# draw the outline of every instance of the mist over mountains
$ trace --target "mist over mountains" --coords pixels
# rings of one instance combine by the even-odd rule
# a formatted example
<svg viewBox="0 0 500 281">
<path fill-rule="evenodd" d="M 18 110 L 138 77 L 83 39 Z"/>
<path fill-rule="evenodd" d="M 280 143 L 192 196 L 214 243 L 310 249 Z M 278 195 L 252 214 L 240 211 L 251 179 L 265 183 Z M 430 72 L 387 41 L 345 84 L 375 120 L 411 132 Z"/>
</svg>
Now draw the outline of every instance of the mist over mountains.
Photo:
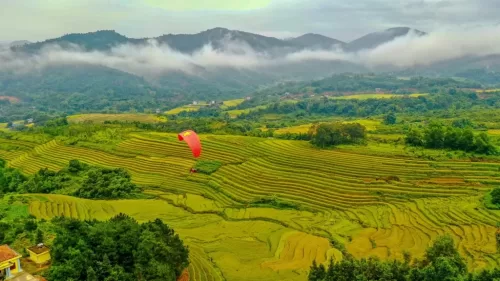
<svg viewBox="0 0 500 281">
<path fill-rule="evenodd" d="M 467 57 L 482 57 L 500 54 L 498 34 L 500 27 L 495 26 L 490 28 L 479 28 L 467 30 L 445 30 L 428 33 L 406 27 L 398 27 L 372 33 L 347 43 L 318 34 L 308 33 L 296 38 L 281 39 L 240 31 L 223 28 L 214 28 L 195 34 L 168 34 L 153 38 L 129 38 L 111 30 L 106 30 L 81 34 L 71 34 L 37 43 L 22 42 L 11 47 L 9 52 L 2 52 L 0 69 L 12 69 L 12 65 L 21 65 L 27 68 L 58 64 L 77 63 L 99 64 L 131 73 L 148 76 L 166 71 L 181 71 L 191 74 L 204 70 L 227 67 L 242 69 L 260 69 L 300 63 L 311 61 L 352 63 L 358 66 L 360 71 L 368 67 L 372 71 L 397 70 L 426 66 Z"/>
<path fill-rule="evenodd" d="M 73 43 L 87 51 L 105 51 L 117 46 L 125 44 L 136 45 L 143 45 L 153 40 L 160 45 L 166 45 L 173 50 L 185 54 L 192 54 L 209 45 L 216 50 L 227 51 L 227 43 L 237 43 L 246 45 L 256 52 L 264 52 L 273 54 L 273 50 L 279 50 L 282 55 L 284 51 L 293 52 L 308 49 L 316 49 L 331 50 L 336 47 L 346 51 L 359 51 L 365 49 L 371 49 L 393 40 L 398 37 L 405 36 L 411 33 L 422 36 L 427 33 L 406 27 L 399 27 L 369 34 L 348 43 L 319 34 L 309 33 L 295 38 L 281 39 L 246 32 L 218 27 L 195 34 L 168 34 L 153 38 L 147 38 L 137 39 L 124 36 L 112 30 L 105 30 L 83 34 L 68 34 L 61 37 L 30 44 L 30 41 L 17 41 L 12 44 L 18 51 L 29 52 L 40 51 L 44 46 L 56 44 L 64 48 L 70 47 Z"/>
<path fill-rule="evenodd" d="M 214 28 L 195 34 L 168 34 L 153 38 L 129 38 L 111 30 L 105 30 L 81 34 L 68 34 L 61 37 L 35 43 L 22 41 L 0 50 L 0 93 L 8 95 L 26 91 L 27 85 L 46 85 L 45 91 L 69 91 L 74 80 L 79 80 L 76 84 L 91 87 L 99 80 L 99 88 L 117 91 L 105 77 L 132 76 L 139 78 L 140 84 L 181 94 L 188 93 L 209 97 L 217 97 L 227 93 L 243 95 L 265 85 L 288 80 L 308 80 L 322 78 L 338 73 L 353 72 L 357 73 L 376 72 L 387 72 L 414 75 L 453 76 L 466 76 L 474 69 L 482 69 L 487 72 L 493 72 L 499 69 L 500 63 L 500 26 L 462 30 L 442 30 L 429 33 L 405 27 L 399 27 L 368 34 L 349 43 L 311 32 L 295 38 L 283 39 L 223 28 Z M 495 75 L 487 82 L 499 83 Z"/>
</svg>

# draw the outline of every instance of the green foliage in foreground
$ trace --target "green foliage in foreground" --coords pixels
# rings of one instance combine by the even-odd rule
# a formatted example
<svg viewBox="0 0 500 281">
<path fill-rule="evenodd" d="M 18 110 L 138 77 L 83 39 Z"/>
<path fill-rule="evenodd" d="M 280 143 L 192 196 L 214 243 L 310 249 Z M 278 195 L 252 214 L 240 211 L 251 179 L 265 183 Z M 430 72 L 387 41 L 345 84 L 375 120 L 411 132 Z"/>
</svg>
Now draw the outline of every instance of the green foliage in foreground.
<svg viewBox="0 0 500 281">
<path fill-rule="evenodd" d="M 310 130 L 311 139 L 311 143 L 316 146 L 322 148 L 344 144 L 351 144 L 363 142 L 366 137 L 366 128 L 358 123 L 346 123 L 336 122 L 334 123 L 325 123 L 313 125 Z"/>
<path fill-rule="evenodd" d="M 213 160 L 202 160 L 197 162 L 194 168 L 199 172 L 205 174 L 211 174 L 218 170 L 222 165 L 223 164 L 219 161 Z"/>
<path fill-rule="evenodd" d="M 56 218 L 52 221 L 56 226 L 56 236 L 52 248 L 52 265 L 48 273 L 48 279 L 52 281 L 81 280 L 109 281 L 114 280 L 126 281 L 141 280 L 156 281 L 175 280 L 189 264 L 188 257 L 188 250 L 173 229 L 158 219 L 154 221 L 141 224 L 124 214 L 120 214 L 107 221 L 83 221 L 67 218 Z"/>
<path fill-rule="evenodd" d="M 26 198 L 9 196 L 0 197 L 0 245 L 5 244 L 13 244 L 17 239 L 20 236 L 27 238 L 33 243 L 35 242 L 36 229 L 38 231 L 38 224 L 34 218 L 29 215 L 28 209 L 25 204 Z"/>
<path fill-rule="evenodd" d="M 2 159 L 0 167 L 0 194 L 5 193 L 65 193 L 83 198 L 106 199 L 131 198 L 137 195 L 140 190 L 136 185 L 131 182 L 131 178 L 127 171 L 121 168 L 113 169 L 92 166 L 82 163 L 77 160 L 71 160 L 69 166 L 57 172 L 51 171 L 46 168 L 40 169 L 34 176 L 25 176 L 19 170 L 11 168 L 4 168 L 5 164 Z"/>
<path fill-rule="evenodd" d="M 436 240 L 432 246 L 427 249 L 424 259 L 411 262 L 410 255 L 405 255 L 404 261 L 382 261 L 377 258 L 373 258 L 356 260 L 351 258 L 347 258 L 335 264 L 332 260 L 327 269 L 322 264 L 318 266 L 314 261 L 308 279 L 310 281 L 341 281 L 364 280 L 383 280 L 412 281 L 470 281 L 488 281 L 499 280 L 500 276 L 500 268 L 489 271 L 483 271 L 474 274 L 468 273 L 465 261 L 460 255 L 454 245 L 453 239 L 449 236 L 441 236 Z"/>
</svg>

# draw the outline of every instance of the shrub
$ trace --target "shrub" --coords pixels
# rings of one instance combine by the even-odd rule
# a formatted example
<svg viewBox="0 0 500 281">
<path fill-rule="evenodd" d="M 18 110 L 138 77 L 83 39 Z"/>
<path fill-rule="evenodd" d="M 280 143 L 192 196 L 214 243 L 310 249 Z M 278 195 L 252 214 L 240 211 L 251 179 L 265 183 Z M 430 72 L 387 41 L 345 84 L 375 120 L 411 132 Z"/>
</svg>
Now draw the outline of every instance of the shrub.
<svg viewBox="0 0 500 281">
<path fill-rule="evenodd" d="M 211 174 L 217 171 L 222 165 L 223 164 L 219 161 L 207 160 L 203 160 L 197 162 L 194 168 L 199 172 L 205 174 Z"/>
<path fill-rule="evenodd" d="M 500 187 L 498 187 L 494 189 L 493 190 L 491 193 L 491 202 L 494 204 L 500 205 Z"/>
</svg>

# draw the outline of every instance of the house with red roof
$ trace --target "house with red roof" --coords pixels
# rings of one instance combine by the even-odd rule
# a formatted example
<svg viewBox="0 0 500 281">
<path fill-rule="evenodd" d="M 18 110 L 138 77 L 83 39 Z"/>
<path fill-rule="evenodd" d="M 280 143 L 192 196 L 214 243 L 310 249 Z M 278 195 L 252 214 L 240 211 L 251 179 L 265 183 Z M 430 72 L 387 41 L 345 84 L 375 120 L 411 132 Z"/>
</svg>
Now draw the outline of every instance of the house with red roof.
<svg viewBox="0 0 500 281">
<path fill-rule="evenodd" d="M 0 245 L 0 280 L 4 279 L 7 280 L 13 277 L 22 271 L 20 260 L 22 256 L 7 245 Z"/>
</svg>

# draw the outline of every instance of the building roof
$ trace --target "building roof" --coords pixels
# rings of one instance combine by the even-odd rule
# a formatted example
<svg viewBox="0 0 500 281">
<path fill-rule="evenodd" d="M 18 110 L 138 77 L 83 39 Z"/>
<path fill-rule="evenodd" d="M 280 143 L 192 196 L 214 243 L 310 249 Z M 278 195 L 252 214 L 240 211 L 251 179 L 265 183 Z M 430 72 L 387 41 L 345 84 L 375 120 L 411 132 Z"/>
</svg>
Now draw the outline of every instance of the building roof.
<svg viewBox="0 0 500 281">
<path fill-rule="evenodd" d="M 37 254 L 45 253 L 46 252 L 50 250 L 47 246 L 43 244 L 38 244 L 40 245 L 31 246 L 33 247 L 28 248 L 28 250 Z"/>
<path fill-rule="evenodd" d="M 7 245 L 0 245 L 0 262 L 6 261 L 17 257 L 20 256 L 21 256 Z"/>
</svg>

